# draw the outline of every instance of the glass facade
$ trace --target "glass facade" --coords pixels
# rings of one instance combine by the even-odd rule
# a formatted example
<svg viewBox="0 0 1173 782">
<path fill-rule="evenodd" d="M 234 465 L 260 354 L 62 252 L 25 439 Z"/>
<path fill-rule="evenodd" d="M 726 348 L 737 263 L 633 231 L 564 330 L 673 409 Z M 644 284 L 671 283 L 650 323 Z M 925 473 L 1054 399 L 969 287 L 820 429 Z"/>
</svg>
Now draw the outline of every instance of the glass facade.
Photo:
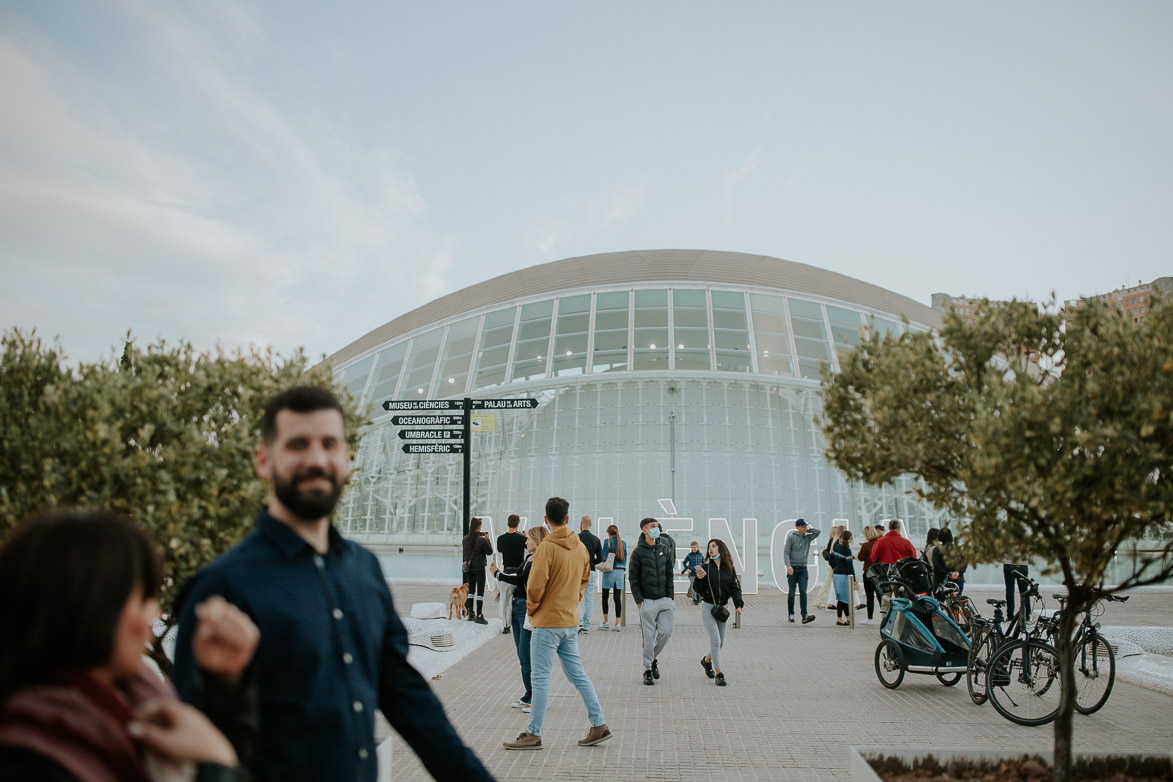
<svg viewBox="0 0 1173 782">
<path fill-rule="evenodd" d="M 656 500 L 672 497 L 681 517 L 693 517 L 701 530 L 708 518 L 728 518 L 738 531 L 743 518 L 758 518 L 759 546 L 767 552 L 775 523 L 801 516 L 826 529 L 834 519 L 850 519 L 853 528 L 893 517 L 903 518 L 914 535 L 941 522 L 939 513 L 909 496 L 904 482 L 878 490 L 850 481 L 827 464 L 817 419 L 819 367 L 858 345 L 862 327 L 897 332 L 904 327 L 892 313 L 874 312 L 848 302 L 804 298 L 789 292 L 664 284 L 566 291 L 462 313 L 395 339 L 334 369 L 374 419 L 355 458 L 357 468 L 337 519 L 343 533 L 372 545 L 453 544 L 461 532 L 462 459 L 452 455 L 408 455 L 380 402 L 389 399 L 535 397 L 538 408 L 495 412 L 495 430 L 472 435 L 472 513 L 502 520 L 510 513 L 540 519 L 546 498 L 556 494 L 570 499 L 572 513 L 613 518 L 624 535 L 635 535 L 640 517 L 662 515 Z"/>
</svg>

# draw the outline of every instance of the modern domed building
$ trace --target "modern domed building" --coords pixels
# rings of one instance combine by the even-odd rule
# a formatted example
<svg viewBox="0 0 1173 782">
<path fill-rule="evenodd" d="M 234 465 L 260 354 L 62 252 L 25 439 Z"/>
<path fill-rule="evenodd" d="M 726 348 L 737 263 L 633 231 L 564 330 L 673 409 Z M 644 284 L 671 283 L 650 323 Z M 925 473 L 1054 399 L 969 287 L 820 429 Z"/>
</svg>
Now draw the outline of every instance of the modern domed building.
<svg viewBox="0 0 1173 782">
<path fill-rule="evenodd" d="M 700 250 L 659 250 L 610 253 L 561 260 L 523 269 L 465 288 L 396 318 L 345 347 L 327 360 L 375 421 L 355 459 L 360 468 L 337 519 L 343 534 L 371 545 L 452 544 L 462 532 L 461 456 L 403 453 L 399 430 L 380 406 L 384 400 L 428 400 L 454 398 L 537 398 L 537 409 L 496 412 L 493 430 L 472 435 L 472 515 L 490 515 L 499 526 L 509 512 L 540 519 L 546 498 L 556 494 L 570 499 L 572 514 L 615 519 L 624 535 L 634 534 L 641 517 L 664 514 L 656 500 L 672 498 L 679 516 L 696 518 L 699 538 L 709 518 L 727 518 L 738 531 L 744 518 L 759 519 L 759 550 L 767 551 L 775 524 L 801 515 L 826 530 L 834 519 L 849 519 L 853 528 L 895 516 L 904 519 L 914 537 L 940 520 L 935 510 L 915 502 L 902 485 L 877 490 L 849 480 L 827 464 L 817 419 L 820 363 L 838 366 L 839 356 L 856 346 L 862 328 L 927 330 L 941 327 L 941 313 L 906 297 L 840 274 L 768 256 Z"/>
</svg>

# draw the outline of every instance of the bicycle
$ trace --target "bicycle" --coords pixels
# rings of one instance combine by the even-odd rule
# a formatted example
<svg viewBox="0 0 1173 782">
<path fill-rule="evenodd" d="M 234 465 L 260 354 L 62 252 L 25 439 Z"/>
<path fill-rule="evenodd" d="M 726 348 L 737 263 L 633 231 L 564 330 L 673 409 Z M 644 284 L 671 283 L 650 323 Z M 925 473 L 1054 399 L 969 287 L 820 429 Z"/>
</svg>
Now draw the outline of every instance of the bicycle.
<svg viewBox="0 0 1173 782">
<path fill-rule="evenodd" d="M 957 585 L 946 581 L 937 588 L 935 597 L 941 604 L 944 611 L 972 641 L 974 628 L 973 623 L 974 619 L 981 619 L 970 598 L 958 594 Z"/>
<path fill-rule="evenodd" d="M 1129 597 L 1102 594 L 1083 615 L 1072 642 L 1074 652 L 1075 708 L 1081 714 L 1091 714 L 1103 707 L 1112 691 L 1115 677 L 1115 661 L 1114 652 L 1110 644 L 1099 632 L 1100 624 L 1093 621 L 1103 615 L 1105 602 L 1125 602 Z M 1059 615 L 1055 614 L 1043 621 L 1046 639 L 1054 645 L 1059 629 Z M 1053 594 L 1062 609 L 1067 599 L 1067 595 Z"/>
<path fill-rule="evenodd" d="M 1015 628 L 1012 635 L 1005 635 L 996 621 L 988 626 L 982 649 L 993 648 L 989 659 L 971 658 L 975 664 L 966 668 L 971 682 L 979 674 L 984 661 L 984 694 L 998 712 L 1011 721 L 1028 727 L 1052 722 L 1058 713 L 1061 688 L 1058 655 L 1054 648 L 1042 640 L 1045 625 L 1037 621 L 1032 629 L 1026 620 L 1030 613 L 1030 597 L 1041 601 L 1037 583 L 1025 576 L 1019 576 L 1020 582 L 1030 585 L 1023 597 L 1023 604 L 1013 621 Z M 996 606 L 996 618 L 1004 601 L 988 601 Z"/>
<path fill-rule="evenodd" d="M 986 603 L 994 608 L 993 619 L 987 619 L 975 613 L 969 619 L 971 644 L 966 673 L 967 689 L 972 701 L 979 706 L 988 700 L 986 688 L 986 671 L 990 660 L 1001 645 L 1026 633 L 1029 600 L 1030 596 L 1038 597 L 1037 586 L 1032 581 L 1018 611 L 1009 618 L 1008 627 L 1011 631 L 1009 635 L 1001 628 L 1005 618 L 1002 610 L 1007 604 L 1006 600 L 987 599 Z"/>
</svg>

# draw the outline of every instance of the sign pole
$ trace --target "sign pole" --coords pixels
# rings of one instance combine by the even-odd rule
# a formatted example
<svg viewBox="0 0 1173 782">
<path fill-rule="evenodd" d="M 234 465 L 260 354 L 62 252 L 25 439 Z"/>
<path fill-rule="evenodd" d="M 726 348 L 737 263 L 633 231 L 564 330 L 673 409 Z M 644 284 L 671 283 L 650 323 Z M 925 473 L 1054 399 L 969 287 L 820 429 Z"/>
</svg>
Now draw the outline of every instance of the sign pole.
<svg viewBox="0 0 1173 782">
<path fill-rule="evenodd" d="M 470 515 L 470 485 L 472 440 L 471 439 L 471 417 L 472 399 L 467 397 L 463 399 L 463 435 L 465 446 L 463 450 L 463 536 L 467 537 L 469 533 Z"/>
</svg>

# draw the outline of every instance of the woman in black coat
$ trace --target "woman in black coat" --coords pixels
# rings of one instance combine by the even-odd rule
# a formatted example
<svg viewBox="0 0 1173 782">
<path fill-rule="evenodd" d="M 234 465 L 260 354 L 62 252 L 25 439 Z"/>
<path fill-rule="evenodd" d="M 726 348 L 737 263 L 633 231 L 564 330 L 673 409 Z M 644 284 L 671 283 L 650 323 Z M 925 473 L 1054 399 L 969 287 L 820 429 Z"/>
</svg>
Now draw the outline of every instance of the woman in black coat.
<svg viewBox="0 0 1173 782">
<path fill-rule="evenodd" d="M 488 558 L 493 555 L 493 549 L 486 533 L 481 533 L 482 519 L 473 517 L 470 521 L 469 533 L 463 540 L 463 559 L 464 583 L 469 585 L 466 607 L 469 621 L 475 621 L 480 624 L 488 624 L 483 615 L 483 603 L 485 588 L 485 569 Z"/>
<path fill-rule="evenodd" d="M 728 550 L 723 541 L 714 538 L 707 543 L 705 559 L 697 566 L 692 586 L 693 592 L 701 597 L 701 619 L 710 639 L 710 652 L 701 659 L 701 664 L 709 678 L 715 678 L 717 686 L 726 686 L 726 680 L 721 668 L 720 654 L 725 638 L 728 616 L 724 619 L 719 619 L 711 614 L 715 606 L 724 606 L 732 600 L 737 614 L 741 614 L 744 606 L 740 585 Z"/>
<path fill-rule="evenodd" d="M 932 555 L 934 580 L 934 588 L 946 582 L 955 584 L 958 589 L 958 595 L 962 594 L 964 587 L 964 575 L 967 568 L 954 548 L 954 539 L 952 531 L 944 528 L 939 534 L 938 545 L 934 547 Z"/>
</svg>

